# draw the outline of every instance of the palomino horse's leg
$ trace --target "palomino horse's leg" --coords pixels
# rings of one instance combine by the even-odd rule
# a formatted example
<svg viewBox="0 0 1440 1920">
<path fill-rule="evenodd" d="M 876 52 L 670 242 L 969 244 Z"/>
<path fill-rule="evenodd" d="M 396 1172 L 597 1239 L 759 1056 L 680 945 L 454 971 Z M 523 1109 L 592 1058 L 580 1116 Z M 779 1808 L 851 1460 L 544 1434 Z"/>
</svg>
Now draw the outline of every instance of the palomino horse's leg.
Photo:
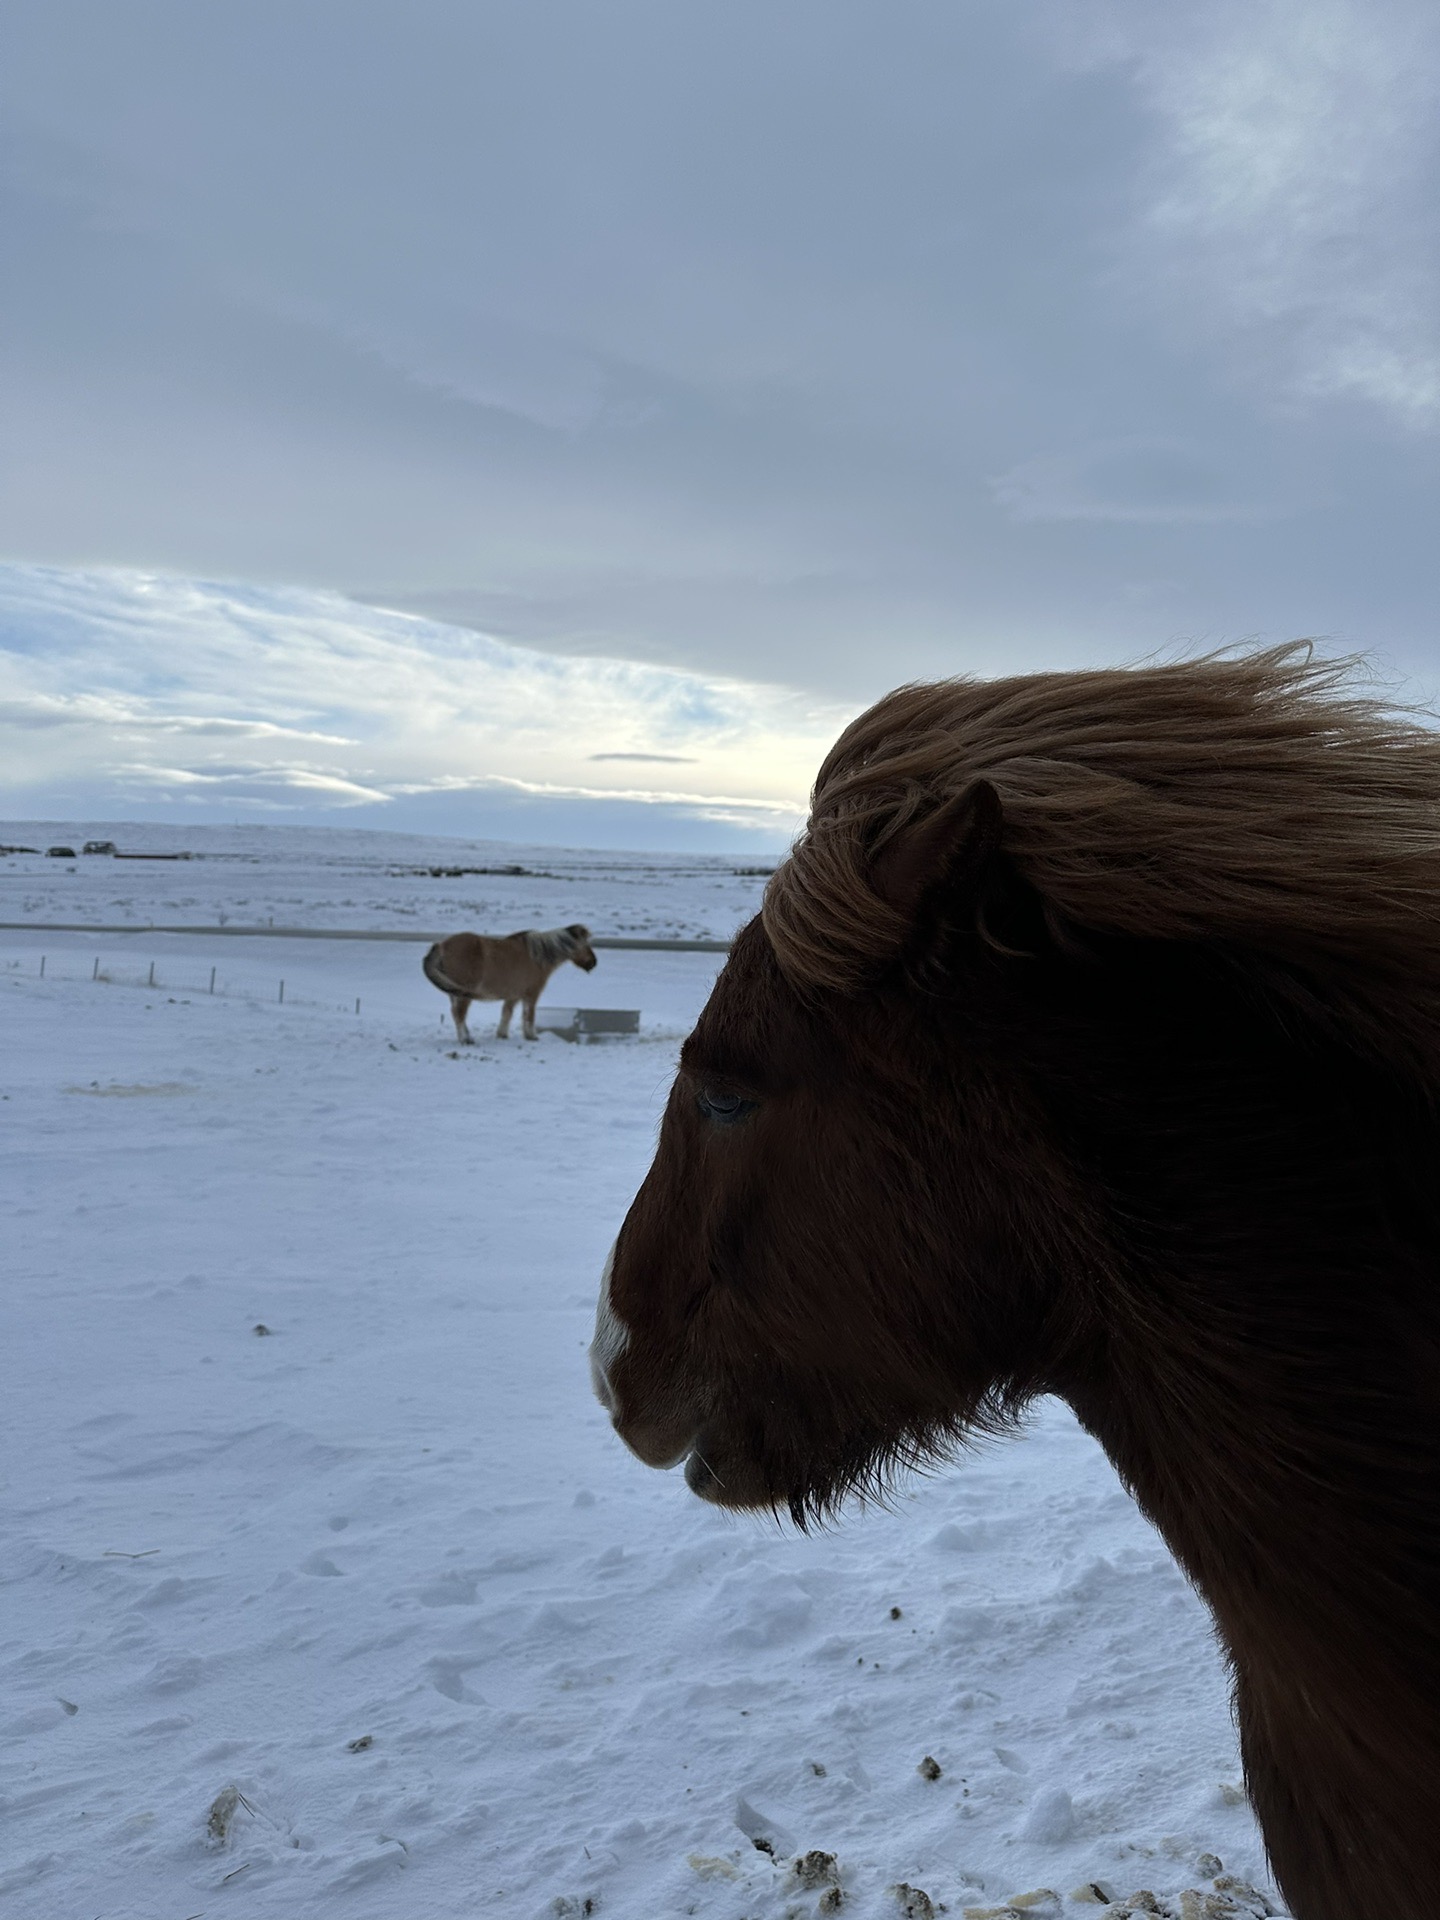
<svg viewBox="0 0 1440 1920">
<path fill-rule="evenodd" d="M 450 999 L 453 1020 L 459 1042 L 463 1044 L 472 1044 L 472 1037 L 468 1032 L 467 1015 L 471 1001 L 469 997 L 461 994 L 451 994 Z"/>
<path fill-rule="evenodd" d="M 523 1004 L 523 1012 L 522 1029 L 525 1038 L 531 1040 L 538 1039 L 535 1021 L 536 1006 L 538 994 L 525 997 Z"/>
<path fill-rule="evenodd" d="M 508 1039 L 510 1024 L 515 1004 L 514 1000 L 507 999 L 504 1003 L 497 1029 L 497 1039 Z"/>
</svg>

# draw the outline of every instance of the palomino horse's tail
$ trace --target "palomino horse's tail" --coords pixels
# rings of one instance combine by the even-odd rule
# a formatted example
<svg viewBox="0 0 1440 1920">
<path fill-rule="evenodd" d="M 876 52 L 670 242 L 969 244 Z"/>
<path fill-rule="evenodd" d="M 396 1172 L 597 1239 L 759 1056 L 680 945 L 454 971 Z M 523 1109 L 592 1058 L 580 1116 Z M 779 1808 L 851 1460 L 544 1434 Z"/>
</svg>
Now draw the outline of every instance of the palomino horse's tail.
<svg viewBox="0 0 1440 1920">
<path fill-rule="evenodd" d="M 441 943 L 434 943 L 427 952 L 422 961 L 423 970 L 427 978 L 438 988 L 447 994 L 456 995 L 464 995 L 466 990 L 447 976 L 442 970 L 438 958 Z"/>
</svg>

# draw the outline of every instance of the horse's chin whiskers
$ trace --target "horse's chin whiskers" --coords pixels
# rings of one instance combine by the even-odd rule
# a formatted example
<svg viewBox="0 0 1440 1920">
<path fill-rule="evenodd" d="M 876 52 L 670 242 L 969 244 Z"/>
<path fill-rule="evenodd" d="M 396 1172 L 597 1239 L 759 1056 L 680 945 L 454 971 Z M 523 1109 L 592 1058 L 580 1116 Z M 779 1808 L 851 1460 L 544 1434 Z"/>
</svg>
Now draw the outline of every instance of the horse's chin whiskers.
<svg viewBox="0 0 1440 1920">
<path fill-rule="evenodd" d="M 711 1479 L 722 1491 L 726 1490 L 725 1483 L 710 1465 L 698 1449 L 692 1449 L 694 1457 L 698 1459 Z"/>
<path fill-rule="evenodd" d="M 724 1494 L 729 1490 L 697 1447 L 692 1445 L 685 1463 L 685 1479 L 689 1490 L 699 1498 L 708 1501 L 714 1500 L 717 1493 Z"/>
</svg>

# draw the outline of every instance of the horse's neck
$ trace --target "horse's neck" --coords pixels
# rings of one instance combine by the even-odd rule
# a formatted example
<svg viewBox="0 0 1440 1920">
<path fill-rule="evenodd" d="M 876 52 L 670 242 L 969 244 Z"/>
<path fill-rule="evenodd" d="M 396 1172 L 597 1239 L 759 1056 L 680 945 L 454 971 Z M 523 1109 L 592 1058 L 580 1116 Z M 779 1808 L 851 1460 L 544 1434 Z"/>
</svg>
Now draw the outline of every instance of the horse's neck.
<svg viewBox="0 0 1440 1920">
<path fill-rule="evenodd" d="M 1104 1334 L 1075 1404 L 1215 1608 L 1228 1640 L 1273 1629 L 1283 1613 L 1299 1635 L 1284 1660 L 1300 1658 L 1304 1621 L 1314 1621 L 1322 1642 L 1338 1633 L 1374 1639 L 1393 1627 L 1414 1657 L 1418 1623 L 1440 1638 L 1440 1550 L 1434 1522 L 1440 1487 L 1440 1144 L 1434 1119 L 1418 1107 L 1391 1111 L 1313 1092 L 1309 1110 L 1237 1109 L 1228 1125 L 1165 1129 L 1110 1167 L 1117 1185 L 1119 1258 L 1103 1304 Z"/>
<path fill-rule="evenodd" d="M 1127 1030 L 1116 1009 L 1053 1087 L 1052 1118 L 1108 1222 L 1115 1261 L 1100 1289 L 1092 1341 L 1061 1386 L 1209 1604 L 1234 1665 L 1248 1770 L 1279 1870 L 1297 1910 L 1324 1920 L 1362 1920 L 1384 1911 L 1426 1911 L 1440 1874 L 1440 1441 L 1440 1127 L 1425 1100 L 1321 1041 L 1293 1047 L 1282 1031 L 1180 979 Z"/>
<path fill-rule="evenodd" d="M 1318 1041 L 1304 1048 L 1207 979 L 1177 973 L 1164 1000 L 1126 1033 L 1118 1019 L 1095 1024 L 1050 1112 L 1076 1170 L 1105 1216 L 1115 1261 L 1101 1288 L 1096 1341 L 1076 1371 L 1072 1399 L 1222 1615 L 1224 1579 L 1256 1591 L 1308 1590 L 1318 1605 L 1330 1593 L 1342 1609 L 1368 1590 L 1364 1613 L 1375 1617 L 1375 1577 L 1440 1601 L 1440 1564 L 1423 1503 L 1440 1485 L 1440 1123 L 1428 1103 L 1381 1072 Z"/>
<path fill-rule="evenodd" d="M 1347 1387 L 1343 1366 L 1321 1367 L 1307 1380 L 1304 1353 L 1251 1354 L 1253 1376 L 1247 1389 L 1232 1354 L 1207 1360 L 1190 1327 L 1176 1341 L 1184 1362 L 1160 1365 L 1122 1340 L 1106 1383 L 1076 1392 L 1074 1404 L 1209 1605 L 1235 1673 L 1237 1715 L 1249 1784 L 1286 1895 L 1305 1920 L 1356 1920 L 1372 1914 L 1428 1911 L 1440 1873 L 1440 1602 L 1433 1531 L 1438 1474 L 1432 1404 L 1395 1378 L 1388 1405 L 1376 1398 L 1374 1372 L 1363 1355 Z"/>
<path fill-rule="evenodd" d="M 1434 1386 L 1403 1378 L 1414 1355 L 1385 1355 L 1357 1339 L 1348 1361 L 1340 1349 L 1328 1357 L 1298 1345 L 1263 1353 L 1259 1328 L 1251 1325 L 1243 1353 L 1208 1356 L 1186 1330 L 1159 1364 L 1129 1341 L 1117 1342 L 1105 1385 L 1076 1391 L 1071 1403 L 1216 1612 L 1227 1641 L 1237 1646 L 1285 1626 L 1280 1665 L 1289 1672 L 1304 1664 L 1311 1641 L 1331 1659 L 1336 1629 L 1349 1638 L 1359 1664 L 1383 1663 L 1388 1645 L 1405 1664 L 1426 1657 L 1414 1634 L 1429 1638 L 1431 1657 L 1440 1659 L 1440 1562 L 1433 1519 L 1440 1478 Z"/>
</svg>

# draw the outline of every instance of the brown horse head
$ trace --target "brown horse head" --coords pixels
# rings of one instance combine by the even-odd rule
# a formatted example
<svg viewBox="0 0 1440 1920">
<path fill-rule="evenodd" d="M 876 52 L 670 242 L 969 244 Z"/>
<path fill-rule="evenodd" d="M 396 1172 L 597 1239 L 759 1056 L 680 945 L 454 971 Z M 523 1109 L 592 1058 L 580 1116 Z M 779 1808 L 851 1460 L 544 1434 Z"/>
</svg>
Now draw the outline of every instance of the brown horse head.
<svg viewBox="0 0 1440 1920">
<path fill-rule="evenodd" d="M 900 689 L 851 726 L 821 768 L 808 830 L 771 882 L 761 917 L 743 931 L 682 1054 L 654 1159 L 608 1264 L 592 1353 L 596 1385 L 623 1440 L 652 1466 L 684 1463 L 692 1491 L 723 1506 L 787 1508 L 800 1523 L 977 1433 L 1005 1426 L 1039 1392 L 1060 1393 L 1099 1440 L 1210 1604 L 1237 1675 L 1237 1710 L 1252 1792 L 1282 1885 L 1301 1920 L 1429 1909 L 1440 1871 L 1440 1567 L 1433 1544 L 1440 1461 L 1440 736 L 1349 692 L 1338 669 L 1283 649 L 1157 668 Z"/>
<path fill-rule="evenodd" d="M 597 964 L 597 957 L 591 945 L 591 936 L 588 928 L 576 922 L 563 930 L 574 944 L 568 958 L 578 967 L 587 972 L 594 970 Z"/>
<path fill-rule="evenodd" d="M 1054 1299 L 1057 1271 L 1091 1259 L 1083 1228 L 1054 1220 L 1064 1179 L 1024 1100 L 997 1077 L 987 1026 L 1031 962 L 935 925 L 907 943 L 905 958 L 862 994 L 808 992 L 788 979 L 761 919 L 743 931 L 681 1059 L 653 1166 L 624 1224 L 609 1267 L 595 1351 L 597 1387 L 627 1445 L 654 1466 L 685 1460 L 690 1488 L 722 1506 L 785 1505 L 802 1524 L 852 1490 L 878 1488 L 891 1464 L 918 1461 L 972 1430 L 1004 1424 L 1016 1402 L 1041 1388 L 1033 1330 L 1066 1317 Z M 877 911 L 920 922 L 924 889 L 914 876 L 940 831 L 954 836 L 944 864 L 951 907 L 984 899 L 1018 925 L 1030 904 L 997 855 L 998 811 L 992 790 L 981 786 L 886 856 L 871 874 Z M 943 1000 L 915 980 L 943 954 L 952 994 Z"/>
</svg>

